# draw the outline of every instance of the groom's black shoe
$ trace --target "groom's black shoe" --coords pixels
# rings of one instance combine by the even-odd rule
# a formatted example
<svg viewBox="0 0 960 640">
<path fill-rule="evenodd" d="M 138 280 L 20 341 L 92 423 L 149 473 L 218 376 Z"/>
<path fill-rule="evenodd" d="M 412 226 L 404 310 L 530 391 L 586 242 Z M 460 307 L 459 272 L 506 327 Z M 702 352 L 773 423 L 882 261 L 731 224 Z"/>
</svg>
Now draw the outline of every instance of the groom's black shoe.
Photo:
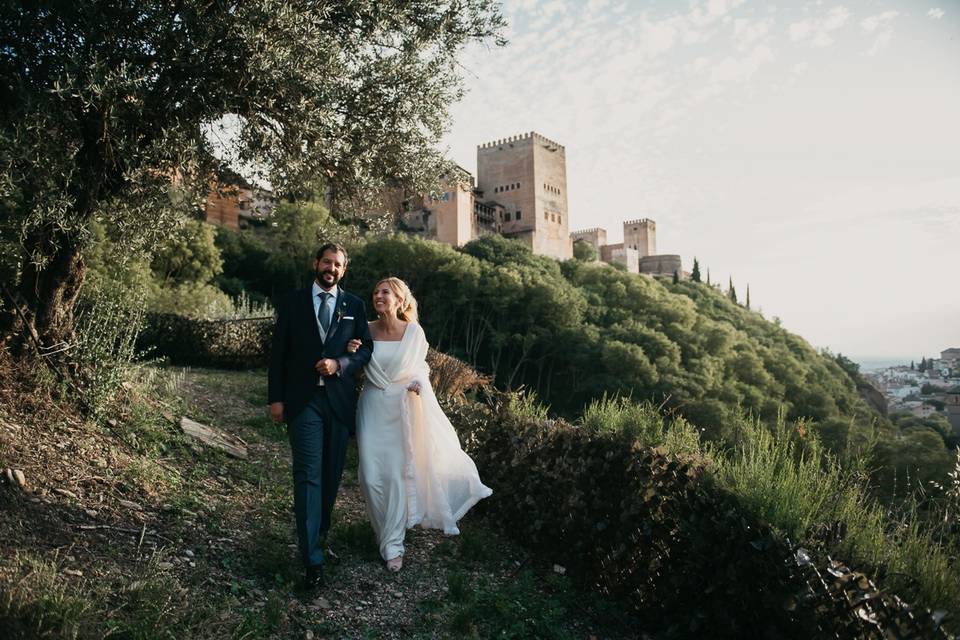
<svg viewBox="0 0 960 640">
<path fill-rule="evenodd" d="M 324 577 L 323 565 L 315 565 L 306 567 L 304 582 L 304 589 L 311 590 L 322 588 L 325 584 Z"/>
</svg>

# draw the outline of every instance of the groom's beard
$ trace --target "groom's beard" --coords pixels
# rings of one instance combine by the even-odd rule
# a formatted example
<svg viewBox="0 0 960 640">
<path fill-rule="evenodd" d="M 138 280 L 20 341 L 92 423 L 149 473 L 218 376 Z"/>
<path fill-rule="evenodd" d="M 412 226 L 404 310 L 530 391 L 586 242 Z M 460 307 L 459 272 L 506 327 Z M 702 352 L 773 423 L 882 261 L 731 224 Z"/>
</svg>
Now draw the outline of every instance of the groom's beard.
<svg viewBox="0 0 960 640">
<path fill-rule="evenodd" d="M 341 279 L 339 275 L 334 272 L 327 270 L 322 270 L 318 269 L 315 273 L 315 277 L 317 282 L 322 288 L 329 289 L 338 284 Z"/>
</svg>

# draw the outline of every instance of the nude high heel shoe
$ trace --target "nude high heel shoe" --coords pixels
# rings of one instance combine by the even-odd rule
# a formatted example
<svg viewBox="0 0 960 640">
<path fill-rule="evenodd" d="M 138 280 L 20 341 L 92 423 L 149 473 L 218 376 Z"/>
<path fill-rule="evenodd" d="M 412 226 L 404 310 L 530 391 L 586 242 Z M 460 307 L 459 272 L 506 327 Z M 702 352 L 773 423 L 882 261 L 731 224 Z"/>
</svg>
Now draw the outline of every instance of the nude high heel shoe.
<svg viewBox="0 0 960 640">
<path fill-rule="evenodd" d="M 386 567 L 390 572 L 395 573 L 399 572 L 402 567 L 402 554 L 396 557 L 391 559 L 386 562 Z"/>
</svg>

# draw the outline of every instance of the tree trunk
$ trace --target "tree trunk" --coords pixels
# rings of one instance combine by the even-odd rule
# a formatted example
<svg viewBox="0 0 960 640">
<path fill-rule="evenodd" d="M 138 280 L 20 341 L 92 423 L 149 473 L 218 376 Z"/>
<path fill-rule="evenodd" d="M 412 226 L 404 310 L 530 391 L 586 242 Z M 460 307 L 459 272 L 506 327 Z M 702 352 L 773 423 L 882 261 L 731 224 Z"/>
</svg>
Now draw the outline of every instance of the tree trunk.
<svg viewBox="0 0 960 640">
<path fill-rule="evenodd" d="M 26 329 L 31 332 L 39 339 L 41 351 L 55 350 L 72 340 L 74 331 L 73 309 L 85 276 L 85 266 L 78 239 L 48 226 L 37 230 L 25 239 L 23 247 L 25 253 L 24 268 L 19 289 L 28 325 Z M 40 265 L 36 264 L 29 258 L 36 255 L 47 257 L 47 263 Z M 27 338 L 24 334 L 16 339 L 24 346 Z"/>
</svg>

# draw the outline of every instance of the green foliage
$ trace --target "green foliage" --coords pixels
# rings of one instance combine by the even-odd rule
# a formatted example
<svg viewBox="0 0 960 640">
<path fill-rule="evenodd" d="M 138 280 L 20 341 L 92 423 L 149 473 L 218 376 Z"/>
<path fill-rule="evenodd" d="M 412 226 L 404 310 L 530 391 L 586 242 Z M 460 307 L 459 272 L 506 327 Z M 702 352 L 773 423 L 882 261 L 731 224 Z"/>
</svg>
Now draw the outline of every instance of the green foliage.
<svg viewBox="0 0 960 640">
<path fill-rule="evenodd" d="M 521 391 L 510 395 L 508 406 L 509 413 L 519 419 L 546 420 L 548 417 L 548 408 L 540 402 L 534 392 L 525 392 Z"/>
<path fill-rule="evenodd" d="M 950 557 L 950 551 L 921 527 L 915 512 L 901 522 L 890 523 L 890 514 L 869 497 L 863 464 L 859 469 L 843 468 L 812 439 L 782 423 L 772 430 L 752 420 L 742 419 L 738 422 L 739 442 L 735 449 L 722 453 L 714 452 L 715 465 L 713 474 L 720 486 L 734 494 L 742 505 L 791 539 L 802 540 L 819 530 L 832 527 L 846 533 L 832 543 L 831 551 L 861 565 L 883 567 L 888 577 L 885 587 L 921 600 L 929 607 L 955 607 L 960 600 L 960 576 Z"/>
<path fill-rule="evenodd" d="M 208 284 L 222 272 L 222 261 L 220 252 L 214 241 L 215 232 L 212 225 L 205 224 L 197 220 L 187 220 L 169 236 L 154 254 L 151 263 L 151 268 L 158 281 L 165 286 L 188 283 Z"/>
<path fill-rule="evenodd" d="M 600 434 L 621 434 L 629 440 L 648 448 L 664 447 L 665 451 L 673 455 L 700 453 L 699 434 L 684 418 L 678 418 L 669 425 L 659 410 L 649 402 L 635 403 L 624 397 L 608 397 L 604 395 L 601 399 L 593 401 L 584 411 L 581 421 L 582 426 L 590 432 Z"/>
<path fill-rule="evenodd" d="M 488 0 L 430 1 L 384 5 L 358 0 L 337 3 L 289 5 L 273 0 L 236 4 L 213 4 L 191 0 L 176 3 L 128 0 L 109 4 L 89 3 L 21 4 L 0 14 L 0 68 L 4 88 L 0 102 L 0 244 L 4 274 L 13 275 L 42 339 L 49 344 L 72 336 L 70 309 L 83 282 L 82 256 L 94 220 L 114 220 L 124 231 L 119 241 L 123 252 L 151 252 L 167 235 L 173 222 L 198 206 L 216 169 L 215 139 L 238 164 L 258 167 L 279 194 L 294 193 L 324 174 L 339 202 L 388 185 L 423 189 L 442 174 L 447 164 L 434 149 L 448 122 L 448 108 L 461 97 L 462 81 L 456 57 L 469 42 L 501 42 L 504 22 L 497 5 Z"/>
<path fill-rule="evenodd" d="M 736 443 L 725 449 L 708 445 L 705 457 L 691 452 L 678 456 L 625 441 L 622 428 L 572 427 L 561 422 L 518 419 L 510 414 L 505 399 L 493 399 L 491 413 L 463 407 L 450 413 L 484 479 L 502 498 L 486 505 L 498 519 L 512 523 L 507 531 L 547 558 L 565 558 L 569 575 L 648 617 L 651 632 L 662 625 L 665 636 L 684 637 L 708 627 L 715 637 L 748 637 L 774 635 L 773 629 L 791 630 L 784 637 L 810 637 L 814 630 L 849 628 L 855 638 L 863 629 L 844 598 L 824 592 L 814 598 L 797 572 L 788 569 L 793 551 L 784 543 L 788 539 L 823 557 L 844 558 L 882 577 L 881 587 L 928 606 L 956 610 L 960 588 L 950 546 L 924 527 L 916 510 L 891 523 L 890 514 L 868 496 L 865 464 L 844 470 L 803 427 L 791 427 L 782 421 L 773 429 L 742 415 L 733 426 Z M 609 402 L 591 419 L 616 421 L 639 409 Z M 780 605 L 802 591 L 811 595 L 788 610 Z M 656 432 L 656 420 L 648 408 L 638 417 L 652 424 L 647 430 Z M 939 511 L 952 522 L 957 509 Z M 712 597 L 703 599 L 703 586 L 707 584 Z"/>
<path fill-rule="evenodd" d="M 701 282 L 701 274 L 699 265 L 698 261 L 696 257 L 694 257 L 693 267 L 691 273 L 691 281 L 698 283 Z"/>
<path fill-rule="evenodd" d="M 109 286 L 102 280 L 85 290 L 77 316 L 77 335 L 74 345 L 74 361 L 79 365 L 80 377 L 78 381 L 82 403 L 92 413 L 101 418 L 108 410 L 118 389 L 127 376 L 129 365 L 139 354 L 136 348 L 136 340 L 145 323 L 144 300 L 137 289 Z"/>
<path fill-rule="evenodd" d="M 809 628 L 810 621 L 779 606 L 786 593 L 798 588 L 791 582 L 781 557 L 749 544 L 768 535 L 764 528 L 704 483 L 703 460 L 699 455 L 674 456 L 626 442 L 622 433 L 598 432 L 563 424 L 514 419 L 495 402 L 493 415 L 475 416 L 464 408 L 452 418 L 486 482 L 503 498 L 486 505 L 498 520 L 510 523 L 509 533 L 548 559 L 560 559 L 572 579 L 626 605 L 649 631 L 681 637 L 709 629 L 714 637 L 756 637 L 761 629 Z M 710 597 L 704 598 L 704 585 L 709 585 Z"/>
<path fill-rule="evenodd" d="M 165 287 L 153 281 L 149 289 L 150 295 L 147 307 L 151 313 L 166 314 L 173 314 L 196 319 L 217 318 L 231 315 L 234 309 L 234 303 L 229 296 L 215 286 L 209 284 L 190 282 Z"/>
<path fill-rule="evenodd" d="M 943 482 L 953 467 L 953 455 L 945 445 L 954 444 L 950 438 L 952 431 L 950 425 L 942 415 L 933 415 L 927 418 L 915 417 L 909 414 L 895 414 L 891 417 L 896 429 L 877 443 L 875 478 L 885 494 L 890 495 L 899 491 L 909 494 L 922 489 L 932 482 Z"/>
<path fill-rule="evenodd" d="M 450 621 L 450 631 L 459 637 L 475 637 L 516 639 L 537 638 L 561 640 L 577 637 L 568 629 L 571 616 L 580 615 L 573 601 L 566 602 L 560 598 L 552 598 L 539 592 L 535 586 L 536 578 L 530 571 L 526 569 L 514 579 L 500 584 L 472 584 L 468 574 L 461 572 L 451 572 L 448 576 L 448 597 L 458 606 Z"/>
<path fill-rule="evenodd" d="M 590 243 L 582 239 L 578 239 L 573 242 L 573 255 L 575 259 L 585 262 L 592 262 L 596 261 L 598 256 L 596 248 Z"/>
<path fill-rule="evenodd" d="M 11 563 L 25 576 L 11 588 L 0 592 L 0 627 L 4 628 L 11 637 L 78 637 L 92 625 L 92 605 L 88 600 L 77 594 L 64 581 L 58 580 L 55 563 L 17 554 Z"/>
<path fill-rule="evenodd" d="M 656 280 L 572 260 L 561 264 L 533 254 L 519 242 L 496 237 L 476 240 L 459 252 L 445 245 L 415 238 L 396 236 L 366 242 L 354 247 L 346 285 L 365 298 L 378 278 L 395 274 L 407 280 L 421 304 L 421 321 L 433 346 L 493 375 L 500 387 L 529 387 L 559 415 L 577 416 L 588 404 L 605 393 L 661 403 L 705 429 L 707 439 L 722 439 L 725 414 L 745 409 L 771 423 L 783 408 L 789 419 L 812 418 L 820 421 L 849 416 L 860 424 L 874 419 L 871 411 L 859 397 L 854 383 L 834 361 L 820 354 L 800 338 L 738 306 L 717 290 L 687 280 L 666 285 Z"/>
</svg>

